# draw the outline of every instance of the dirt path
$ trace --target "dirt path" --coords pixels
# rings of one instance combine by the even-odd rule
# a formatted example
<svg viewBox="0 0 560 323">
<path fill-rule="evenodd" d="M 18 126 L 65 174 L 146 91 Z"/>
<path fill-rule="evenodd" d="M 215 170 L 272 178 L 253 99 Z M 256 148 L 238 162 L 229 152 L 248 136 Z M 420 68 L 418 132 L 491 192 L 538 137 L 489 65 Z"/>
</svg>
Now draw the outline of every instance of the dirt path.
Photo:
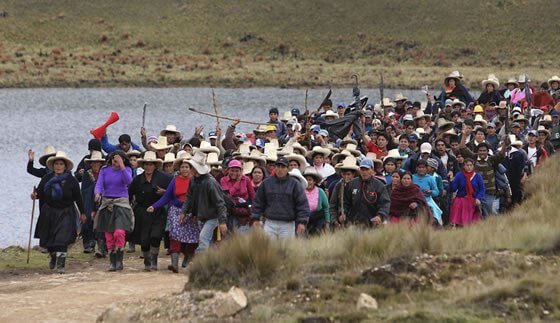
<svg viewBox="0 0 560 323">
<path fill-rule="evenodd" d="M 182 290 L 187 280 L 184 270 L 178 274 L 173 274 L 166 269 L 170 259 L 165 257 L 159 261 L 159 272 L 142 272 L 143 265 L 137 254 L 125 258 L 125 268 L 123 272 L 111 273 L 106 271 L 108 264 L 108 260 L 104 259 L 83 263 L 73 263 L 70 259 L 67 264 L 67 274 L 62 275 L 48 272 L 26 272 L 0 276 L 0 322 L 94 322 L 98 316 L 107 308 L 116 303 L 138 300 L 145 298 L 160 297 Z"/>
</svg>

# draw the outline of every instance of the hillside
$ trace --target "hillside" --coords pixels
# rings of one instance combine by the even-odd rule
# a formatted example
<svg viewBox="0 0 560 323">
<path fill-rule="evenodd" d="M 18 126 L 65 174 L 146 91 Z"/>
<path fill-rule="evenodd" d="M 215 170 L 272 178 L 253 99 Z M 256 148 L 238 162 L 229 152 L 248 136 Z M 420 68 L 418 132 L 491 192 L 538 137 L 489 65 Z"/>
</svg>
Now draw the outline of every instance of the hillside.
<svg viewBox="0 0 560 323">
<path fill-rule="evenodd" d="M 526 71 L 535 80 L 544 80 L 557 72 L 556 53 L 560 46 L 554 36 L 560 25 L 556 18 L 560 3 L 541 0 L 527 2 L 518 0 L 462 1 L 422 1 L 358 0 L 344 2 L 328 0 L 300 1 L 224 1 L 149 0 L 79 2 L 68 0 L 4 0 L 0 6 L 0 86 L 130 86 L 137 85 L 160 86 L 184 85 L 197 86 L 304 86 L 349 85 L 349 75 L 357 73 L 365 85 L 377 86 L 380 71 L 384 71 L 387 87 L 415 87 L 426 84 L 440 87 L 442 78 L 453 69 L 460 69 L 470 84 L 476 86 L 490 72 L 503 79 Z"/>
</svg>

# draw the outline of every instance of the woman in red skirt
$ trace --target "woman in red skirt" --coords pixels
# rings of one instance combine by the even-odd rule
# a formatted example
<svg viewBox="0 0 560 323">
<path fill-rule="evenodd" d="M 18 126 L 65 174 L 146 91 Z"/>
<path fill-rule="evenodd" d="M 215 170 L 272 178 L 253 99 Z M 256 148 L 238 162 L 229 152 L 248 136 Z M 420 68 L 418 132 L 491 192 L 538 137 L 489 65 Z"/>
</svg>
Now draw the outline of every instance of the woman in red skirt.
<svg viewBox="0 0 560 323">
<path fill-rule="evenodd" d="M 481 202 L 485 194 L 485 189 L 482 176 L 474 171 L 474 160 L 466 157 L 464 164 L 463 171 L 458 173 L 450 185 L 450 192 L 452 193 L 457 192 L 456 196 L 453 201 L 450 213 L 450 222 L 455 225 L 462 226 L 478 221 L 481 217 Z"/>
</svg>

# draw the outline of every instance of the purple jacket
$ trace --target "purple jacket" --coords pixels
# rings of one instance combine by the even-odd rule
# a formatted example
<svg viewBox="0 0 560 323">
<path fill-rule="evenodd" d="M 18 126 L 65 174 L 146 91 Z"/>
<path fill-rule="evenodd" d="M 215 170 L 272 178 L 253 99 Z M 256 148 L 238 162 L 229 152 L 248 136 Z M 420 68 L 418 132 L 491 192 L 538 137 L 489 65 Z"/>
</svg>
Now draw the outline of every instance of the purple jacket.
<svg viewBox="0 0 560 323">
<path fill-rule="evenodd" d="M 129 198 L 128 187 L 132 180 L 132 171 L 130 167 L 127 167 L 123 170 L 115 170 L 110 166 L 104 166 L 100 171 L 98 179 L 95 187 L 94 194 L 101 194 L 106 197 L 116 198 L 121 197 Z"/>
<path fill-rule="evenodd" d="M 175 176 L 171 181 L 165 192 L 159 199 L 159 200 L 152 205 L 155 208 L 160 208 L 168 204 L 170 204 L 176 207 L 181 208 L 182 208 L 183 204 L 183 202 L 179 201 L 178 197 L 175 194 Z"/>
</svg>

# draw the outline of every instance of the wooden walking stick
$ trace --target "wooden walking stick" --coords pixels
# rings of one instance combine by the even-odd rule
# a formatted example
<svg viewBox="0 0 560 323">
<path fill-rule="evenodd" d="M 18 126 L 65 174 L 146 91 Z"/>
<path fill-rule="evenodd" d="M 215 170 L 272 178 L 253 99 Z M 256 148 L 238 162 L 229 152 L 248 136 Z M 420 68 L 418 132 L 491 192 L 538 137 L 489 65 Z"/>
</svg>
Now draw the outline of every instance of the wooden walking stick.
<svg viewBox="0 0 560 323">
<path fill-rule="evenodd" d="M 29 264 L 30 259 L 31 241 L 33 225 L 35 208 L 36 192 L 36 188 L 34 185 L 33 190 L 33 196 L 32 200 L 33 202 L 32 209 L 30 226 L 28 243 L 27 254 L 27 259 L 26 263 Z"/>
<path fill-rule="evenodd" d="M 148 102 L 144 103 L 143 107 L 142 118 L 142 128 L 145 128 L 145 123 L 146 111 L 147 107 L 147 103 Z"/>
<path fill-rule="evenodd" d="M 220 125 L 219 117 L 219 113 L 218 108 L 216 102 L 215 96 L 214 89 L 212 89 L 212 103 L 216 117 L 216 129 L 218 129 Z"/>
<path fill-rule="evenodd" d="M 193 112 L 209 116 L 214 117 L 218 117 L 217 115 L 209 112 L 198 110 L 194 108 L 188 108 L 188 110 Z M 261 122 L 261 123 L 249 121 L 241 120 L 239 120 L 240 123 L 244 123 L 256 125 L 261 125 L 266 123 Z M 233 121 L 237 120 L 239 119 L 223 116 L 219 116 L 219 118 Z"/>
</svg>

